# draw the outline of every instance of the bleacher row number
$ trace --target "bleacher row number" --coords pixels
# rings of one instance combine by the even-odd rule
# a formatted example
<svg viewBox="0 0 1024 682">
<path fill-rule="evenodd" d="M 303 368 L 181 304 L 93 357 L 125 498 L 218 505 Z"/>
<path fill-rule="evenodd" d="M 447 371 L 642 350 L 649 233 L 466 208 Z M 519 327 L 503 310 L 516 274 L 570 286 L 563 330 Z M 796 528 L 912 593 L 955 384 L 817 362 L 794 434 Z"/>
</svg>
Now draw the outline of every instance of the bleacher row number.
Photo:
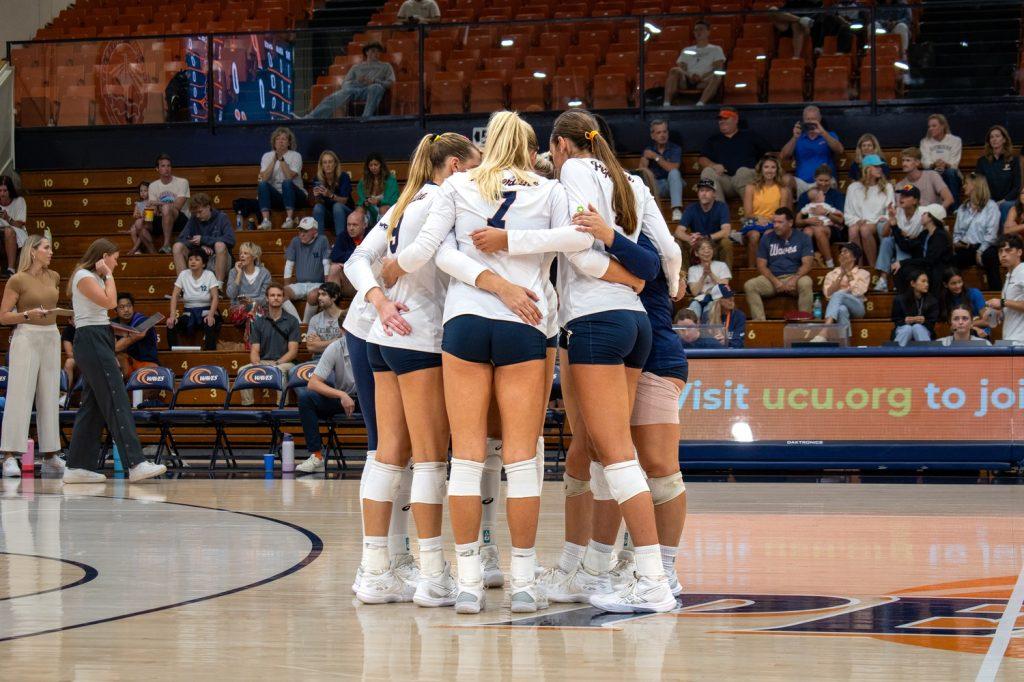
<svg viewBox="0 0 1024 682">
<path fill-rule="evenodd" d="M 173 271 L 175 269 L 174 264 L 175 263 L 171 262 L 169 263 L 168 264 L 168 269 Z"/>
<path fill-rule="evenodd" d="M 281 238 L 277 238 L 275 242 L 276 247 L 277 246 L 281 246 L 282 245 L 282 241 Z"/>
<path fill-rule="evenodd" d="M 846 180 L 841 180 L 839 183 L 839 188 L 842 192 L 846 190 L 847 182 Z"/>
<path fill-rule="evenodd" d="M 231 369 L 233 370 L 237 370 L 239 365 L 237 360 L 232 360 L 231 363 Z"/>
<path fill-rule="evenodd" d="M 862 328 L 860 331 L 860 338 L 863 339 L 867 339 L 869 335 L 868 332 L 867 328 Z"/>
<path fill-rule="evenodd" d="M 824 276 L 817 276 L 816 280 L 817 280 L 816 286 L 820 289 L 821 288 L 823 284 Z"/>
<path fill-rule="evenodd" d="M 840 159 L 840 163 L 838 167 L 846 169 L 848 161 L 846 157 L 844 156 L 843 155 Z"/>
<path fill-rule="evenodd" d="M 128 195 L 125 199 L 125 205 L 127 206 L 131 206 L 132 204 L 132 197 Z"/>
<path fill-rule="evenodd" d="M 155 287 L 154 285 L 150 285 L 148 289 L 148 293 L 152 294 L 155 293 Z"/>
<path fill-rule="evenodd" d="M 221 180 L 221 177 L 218 173 L 216 176 L 215 174 L 214 181 L 215 183 L 219 183 L 223 180 Z"/>
<path fill-rule="evenodd" d="M 45 220 L 36 220 L 36 228 L 40 230 L 45 230 L 46 228 L 46 224 Z"/>
<path fill-rule="evenodd" d="M 119 228 L 123 228 L 124 226 L 124 222 L 123 218 L 119 218 L 117 221 L 117 227 Z"/>
<path fill-rule="evenodd" d="M 866 307 L 865 305 L 867 311 L 872 311 L 874 310 L 874 306 L 873 301 L 868 300 L 866 303 Z"/>
<path fill-rule="evenodd" d="M 74 228 L 78 228 L 80 225 L 81 224 L 79 219 L 74 219 L 73 222 L 73 226 Z"/>
<path fill-rule="evenodd" d="M 52 244 L 53 250 L 59 250 L 60 246 L 60 242 L 58 241 L 54 241 Z"/>
<path fill-rule="evenodd" d="M 51 199 L 44 198 L 43 200 L 42 198 L 42 204 L 44 208 L 50 208 L 54 205 Z"/>
<path fill-rule="evenodd" d="M 90 182 L 90 181 L 89 177 L 84 177 L 83 176 L 82 181 L 83 186 L 88 186 Z"/>
<path fill-rule="evenodd" d="M 132 185 L 133 183 L 133 177 L 131 176 L 127 176 L 126 179 L 126 184 L 128 185 Z"/>
<path fill-rule="evenodd" d="M 54 184 L 52 178 L 43 178 L 42 183 L 44 188 L 52 188 Z"/>
<path fill-rule="evenodd" d="M 215 195 L 213 198 L 213 202 L 215 205 L 219 205 L 221 201 L 219 195 Z"/>
<path fill-rule="evenodd" d="M 127 266 L 127 262 L 122 262 L 120 263 L 121 269 L 121 271 L 125 271 L 125 270 Z"/>
<path fill-rule="evenodd" d="M 83 207 L 87 207 L 89 203 L 89 199 L 87 198 L 82 198 L 82 205 Z"/>
<path fill-rule="evenodd" d="M 756 332 L 754 330 L 750 330 L 747 334 L 747 338 L 751 340 L 753 340 L 757 338 Z"/>
</svg>

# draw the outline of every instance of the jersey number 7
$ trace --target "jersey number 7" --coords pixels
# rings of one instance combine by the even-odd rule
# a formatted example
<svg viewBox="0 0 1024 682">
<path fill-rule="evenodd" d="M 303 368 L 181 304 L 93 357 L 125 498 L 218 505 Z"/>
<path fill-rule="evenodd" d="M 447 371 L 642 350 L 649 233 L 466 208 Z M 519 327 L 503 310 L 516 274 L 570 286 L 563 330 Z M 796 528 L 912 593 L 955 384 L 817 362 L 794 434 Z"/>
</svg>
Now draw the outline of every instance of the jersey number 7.
<svg viewBox="0 0 1024 682">
<path fill-rule="evenodd" d="M 487 220 L 487 226 L 502 229 L 506 229 L 504 217 L 507 212 L 516 199 L 517 193 L 513 191 L 502 192 L 503 202 L 492 217 Z"/>
</svg>

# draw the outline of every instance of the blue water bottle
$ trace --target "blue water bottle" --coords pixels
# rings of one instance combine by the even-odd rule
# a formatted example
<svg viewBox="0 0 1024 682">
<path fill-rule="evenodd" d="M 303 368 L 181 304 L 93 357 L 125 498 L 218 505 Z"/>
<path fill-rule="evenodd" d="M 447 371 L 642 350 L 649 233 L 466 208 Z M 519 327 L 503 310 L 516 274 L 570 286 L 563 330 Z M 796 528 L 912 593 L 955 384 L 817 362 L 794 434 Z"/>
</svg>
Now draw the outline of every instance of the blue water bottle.
<svg viewBox="0 0 1024 682">
<path fill-rule="evenodd" d="M 813 315 L 814 319 L 818 320 L 822 319 L 822 304 L 820 296 L 816 295 L 814 299 L 813 308 Z"/>
</svg>

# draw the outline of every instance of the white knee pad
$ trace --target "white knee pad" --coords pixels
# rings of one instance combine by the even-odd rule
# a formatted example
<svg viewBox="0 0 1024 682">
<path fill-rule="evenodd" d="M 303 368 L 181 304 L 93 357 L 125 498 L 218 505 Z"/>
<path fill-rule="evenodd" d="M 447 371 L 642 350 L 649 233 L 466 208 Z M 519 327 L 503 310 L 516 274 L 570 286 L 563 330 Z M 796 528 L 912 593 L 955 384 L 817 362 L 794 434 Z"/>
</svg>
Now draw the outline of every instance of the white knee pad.
<svg viewBox="0 0 1024 682">
<path fill-rule="evenodd" d="M 591 488 L 593 492 L 593 499 L 596 501 L 605 501 L 615 499 L 612 493 L 606 476 L 604 467 L 598 462 L 592 461 L 590 465 L 591 483 Z"/>
<path fill-rule="evenodd" d="M 443 462 L 422 462 L 415 464 L 413 469 L 410 502 L 414 504 L 421 504 L 442 505 L 444 500 L 447 463 Z"/>
<path fill-rule="evenodd" d="M 638 494 L 650 491 L 645 475 L 636 459 L 614 464 L 604 467 L 604 474 L 612 497 L 621 505 Z"/>
<path fill-rule="evenodd" d="M 484 470 L 484 463 L 452 457 L 448 492 L 449 496 L 481 496 L 481 481 Z"/>
<path fill-rule="evenodd" d="M 505 465 L 506 478 L 508 483 L 507 494 L 508 499 L 539 497 L 540 489 L 537 473 L 536 457 L 519 462 Z"/>
<path fill-rule="evenodd" d="M 379 461 L 375 461 L 369 472 L 363 492 L 363 498 L 381 502 L 394 502 L 399 490 L 402 474 L 405 468 L 387 464 Z"/>
<path fill-rule="evenodd" d="M 590 482 L 573 478 L 565 472 L 563 475 L 563 486 L 565 497 L 572 497 L 584 494 L 590 491 Z"/>
<path fill-rule="evenodd" d="M 676 472 L 668 476 L 655 478 L 650 478 L 648 482 L 652 496 L 654 506 L 664 504 L 676 498 L 685 492 L 685 486 L 681 472 Z"/>
</svg>

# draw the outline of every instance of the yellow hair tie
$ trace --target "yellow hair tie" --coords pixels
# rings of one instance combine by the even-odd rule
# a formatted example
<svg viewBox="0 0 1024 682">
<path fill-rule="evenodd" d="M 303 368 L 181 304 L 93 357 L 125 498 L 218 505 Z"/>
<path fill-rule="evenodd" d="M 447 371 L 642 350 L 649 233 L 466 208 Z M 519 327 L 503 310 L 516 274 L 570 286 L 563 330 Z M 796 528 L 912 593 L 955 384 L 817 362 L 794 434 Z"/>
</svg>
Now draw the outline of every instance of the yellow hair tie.
<svg viewBox="0 0 1024 682">
<path fill-rule="evenodd" d="M 432 143 L 436 143 L 439 140 L 440 136 L 441 135 L 437 134 L 433 136 Z"/>
<path fill-rule="evenodd" d="M 599 131 L 595 130 L 591 130 L 585 134 L 586 139 L 591 142 L 599 135 Z"/>
</svg>

